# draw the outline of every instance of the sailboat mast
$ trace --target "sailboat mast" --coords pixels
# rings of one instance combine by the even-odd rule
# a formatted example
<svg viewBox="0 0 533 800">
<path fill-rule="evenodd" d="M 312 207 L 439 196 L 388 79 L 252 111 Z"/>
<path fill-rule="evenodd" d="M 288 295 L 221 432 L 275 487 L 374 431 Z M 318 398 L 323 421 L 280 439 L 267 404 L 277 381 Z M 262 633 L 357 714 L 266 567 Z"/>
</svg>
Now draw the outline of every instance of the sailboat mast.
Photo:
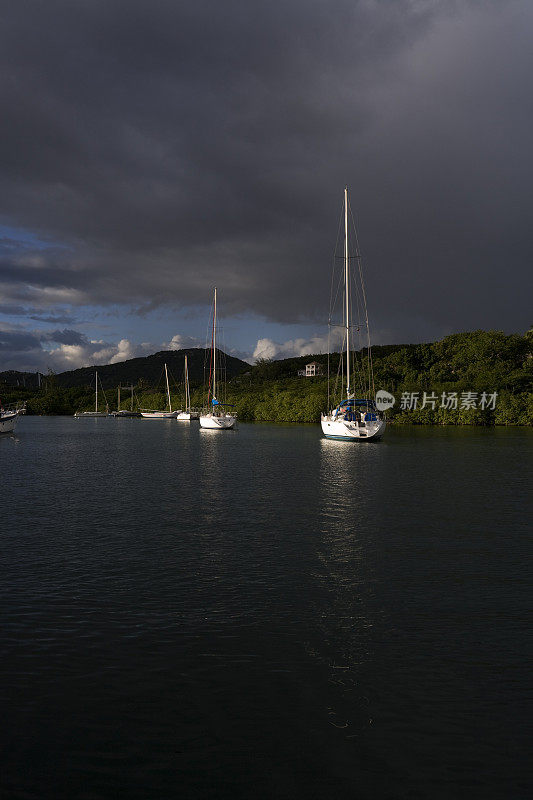
<svg viewBox="0 0 533 800">
<path fill-rule="evenodd" d="M 165 370 L 166 383 L 167 393 L 167 397 L 169 409 L 170 412 L 172 412 L 170 395 L 169 386 L 168 375 L 166 362 L 164 366 Z"/>
<path fill-rule="evenodd" d="M 190 412 L 190 396 L 189 385 L 188 370 L 188 366 L 187 355 L 185 355 L 185 376 L 186 398 L 185 396 L 186 404 L 186 412 Z"/>
<path fill-rule="evenodd" d="M 98 410 L 98 380 L 97 371 L 95 371 L 95 412 L 99 411 Z"/>
<path fill-rule="evenodd" d="M 214 293 L 214 310 L 213 333 L 213 398 L 216 398 L 216 325 L 217 303 L 217 290 L 215 286 Z"/>
<path fill-rule="evenodd" d="M 350 398 L 350 346 L 349 335 L 350 329 L 349 306 L 349 267 L 348 244 L 348 190 L 345 186 L 345 235 L 344 250 L 345 272 L 345 312 L 346 334 L 346 347 L 347 369 L 347 397 Z"/>
</svg>

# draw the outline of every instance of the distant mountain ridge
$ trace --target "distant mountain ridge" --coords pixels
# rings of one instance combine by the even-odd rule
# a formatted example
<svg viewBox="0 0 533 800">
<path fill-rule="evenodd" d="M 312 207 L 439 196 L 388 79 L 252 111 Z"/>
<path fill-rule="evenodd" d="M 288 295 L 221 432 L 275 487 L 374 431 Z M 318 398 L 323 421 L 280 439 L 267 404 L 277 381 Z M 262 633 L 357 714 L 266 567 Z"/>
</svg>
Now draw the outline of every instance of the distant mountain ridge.
<svg viewBox="0 0 533 800">
<path fill-rule="evenodd" d="M 113 364 L 89 366 L 54 374 L 55 385 L 66 388 L 94 385 L 94 374 L 96 369 L 105 389 L 117 388 L 119 384 L 137 384 L 140 380 L 153 387 L 160 381 L 165 363 L 174 382 L 180 382 L 184 371 L 184 356 L 188 356 L 189 377 L 192 384 L 200 384 L 204 379 L 204 364 L 208 367 L 210 350 L 201 348 L 181 349 L 183 350 L 161 351 L 148 356 L 131 359 Z M 269 359 L 257 361 L 263 373 L 282 378 L 295 374 L 310 361 L 317 361 L 326 369 L 328 359 L 327 354 L 319 353 L 273 360 Z M 34 389 L 39 387 L 39 375 L 41 381 L 47 377 L 45 373 L 9 370 L 0 373 L 0 383 L 10 387 Z M 226 373 L 228 380 L 252 369 L 252 365 L 218 350 L 226 364 Z M 414 344 L 397 344 L 395 345 L 377 345 L 372 348 L 374 355 L 379 357 L 404 349 L 417 348 Z M 362 347 L 361 353 L 366 351 Z"/>
<path fill-rule="evenodd" d="M 184 371 L 185 355 L 187 355 L 190 382 L 198 384 L 204 380 L 204 367 L 209 368 L 210 351 L 202 348 L 192 348 L 182 350 L 160 351 L 151 355 L 106 365 L 84 367 L 55 374 L 54 378 L 57 386 L 67 388 L 93 385 L 95 369 L 105 390 L 115 388 L 120 384 L 137 384 L 142 379 L 147 385 L 154 386 L 160 381 L 165 362 L 174 382 L 181 381 Z M 39 380 L 38 373 L 28 373 L 9 370 L 0 373 L 0 383 L 15 387 L 37 388 Z M 238 358 L 224 354 L 225 368 L 228 379 L 250 370 L 250 365 Z"/>
</svg>

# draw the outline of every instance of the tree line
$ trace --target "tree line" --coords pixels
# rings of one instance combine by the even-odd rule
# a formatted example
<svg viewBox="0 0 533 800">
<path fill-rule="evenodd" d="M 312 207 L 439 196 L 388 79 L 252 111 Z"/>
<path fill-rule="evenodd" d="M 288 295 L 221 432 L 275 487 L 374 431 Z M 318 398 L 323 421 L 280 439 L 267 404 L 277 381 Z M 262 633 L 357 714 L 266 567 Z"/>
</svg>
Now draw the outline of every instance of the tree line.
<svg viewBox="0 0 533 800">
<path fill-rule="evenodd" d="M 375 347 L 372 351 L 375 389 L 383 389 L 394 395 L 396 403 L 386 416 L 398 424 L 533 425 L 533 328 L 524 335 L 515 334 L 507 335 L 500 331 L 482 331 L 454 334 L 434 343 Z M 278 361 L 261 361 L 244 372 L 227 380 L 223 401 L 232 404 L 242 421 L 257 421 L 317 423 L 323 411 L 340 399 L 343 365 L 341 356 L 319 354 Z M 4 403 L 27 400 L 27 414 L 73 414 L 78 410 L 89 410 L 95 407 L 93 386 L 61 387 L 52 373 L 43 379 L 41 389 L 0 388 L 0 396 Z M 166 393 L 140 380 L 137 385 L 135 400 L 140 408 L 164 409 L 167 401 Z M 364 386 L 368 386 L 368 353 L 364 350 L 354 354 L 358 374 Z M 325 373 L 330 370 L 329 393 L 327 373 L 312 378 L 298 377 L 298 371 L 309 361 L 316 361 Z M 201 408 L 206 403 L 205 390 L 200 381 L 191 384 L 191 405 Z M 458 399 L 457 408 L 442 406 L 442 397 L 455 393 Z M 173 408 L 180 408 L 183 403 L 182 391 L 172 391 Z M 476 396 L 478 403 L 461 407 L 462 395 Z M 116 391 L 107 390 L 106 395 L 110 408 L 116 408 Z M 496 393 L 495 405 L 479 402 L 482 396 Z M 120 408 L 130 409 L 130 397 L 123 397 Z M 405 399 L 416 397 L 416 407 L 408 407 Z M 434 401 L 424 403 L 424 393 Z M 363 387 L 358 396 L 367 396 Z"/>
</svg>

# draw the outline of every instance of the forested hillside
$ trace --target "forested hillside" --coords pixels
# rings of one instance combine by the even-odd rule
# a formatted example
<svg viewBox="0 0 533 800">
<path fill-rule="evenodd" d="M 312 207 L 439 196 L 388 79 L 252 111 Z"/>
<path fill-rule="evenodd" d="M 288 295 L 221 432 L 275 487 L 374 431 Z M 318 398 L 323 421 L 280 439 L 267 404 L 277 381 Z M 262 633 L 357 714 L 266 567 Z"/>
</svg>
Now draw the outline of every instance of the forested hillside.
<svg viewBox="0 0 533 800">
<path fill-rule="evenodd" d="M 94 377 L 96 369 L 104 389 L 114 389 L 120 384 L 138 384 L 140 380 L 147 386 L 156 386 L 161 380 L 165 362 L 175 382 L 180 381 L 183 374 L 185 357 L 187 355 L 189 375 L 192 381 L 202 382 L 204 374 L 204 368 L 209 359 L 210 351 L 200 348 L 192 348 L 180 350 L 160 351 L 148 356 L 140 357 L 102 366 L 90 366 L 55 374 L 54 382 L 57 387 L 68 388 L 94 386 Z M 37 373 L 22 373 L 14 371 L 0 372 L 0 385 L 5 384 L 10 387 L 23 387 L 36 388 L 38 384 Z M 235 357 L 225 355 L 226 374 L 231 377 L 249 369 L 249 364 Z M 50 376 L 41 376 L 41 384 L 45 378 Z"/>
<path fill-rule="evenodd" d="M 524 336 L 496 331 L 479 331 L 455 334 L 435 343 L 374 347 L 372 354 L 376 390 L 383 389 L 393 394 L 397 401 L 387 415 L 395 423 L 438 424 L 533 425 L 533 333 L 530 329 Z M 228 372 L 225 401 L 235 405 L 240 420 L 286 422 L 317 422 L 328 405 L 328 374 L 312 378 L 299 377 L 297 372 L 315 360 L 326 374 L 330 365 L 330 404 L 341 389 L 343 366 L 338 355 L 317 355 L 276 361 L 262 361 L 252 367 L 244 362 L 226 357 Z M 4 402 L 27 399 L 28 413 L 47 414 L 71 414 L 80 409 L 88 409 L 94 406 L 93 368 L 85 371 L 85 385 L 73 385 L 68 373 L 47 376 L 40 390 L 4 386 L 0 393 Z M 164 408 L 166 400 L 162 384 L 156 385 L 154 361 L 159 368 L 172 357 L 176 364 L 183 363 L 184 353 L 192 353 L 198 357 L 197 369 L 191 370 L 192 404 L 200 408 L 206 400 L 203 384 L 205 351 L 197 350 L 166 353 L 109 366 L 114 370 L 120 366 L 123 382 L 135 381 L 135 402 L 146 408 Z M 110 408 L 116 408 L 116 373 L 106 372 L 104 384 Z M 366 382 L 368 377 L 368 353 L 364 350 L 356 354 L 356 373 Z M 172 389 L 174 407 L 183 405 L 180 386 L 177 382 Z M 121 408 L 129 407 L 129 399 L 123 394 Z M 143 372 L 143 362 L 150 362 L 150 367 Z M 98 367 L 99 373 L 111 369 Z"/>
</svg>

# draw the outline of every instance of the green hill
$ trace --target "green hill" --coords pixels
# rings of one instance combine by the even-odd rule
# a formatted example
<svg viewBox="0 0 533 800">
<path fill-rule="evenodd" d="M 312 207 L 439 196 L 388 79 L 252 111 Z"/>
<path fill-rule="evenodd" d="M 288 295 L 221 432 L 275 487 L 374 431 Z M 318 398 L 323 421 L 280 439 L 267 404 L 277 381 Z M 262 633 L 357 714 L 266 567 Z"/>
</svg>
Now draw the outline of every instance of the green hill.
<svg viewBox="0 0 533 800">
<path fill-rule="evenodd" d="M 204 369 L 209 359 L 210 350 L 195 348 L 173 351 L 160 351 L 149 356 L 136 358 L 125 361 L 98 367 L 91 366 L 61 373 L 56 376 L 57 385 L 67 388 L 91 385 L 94 383 L 94 374 L 96 368 L 104 389 L 114 389 L 120 384 L 137 384 L 141 380 L 147 385 L 155 387 L 160 382 L 166 362 L 170 377 L 176 382 L 181 381 L 184 370 L 185 355 L 187 354 L 190 383 L 201 383 L 204 379 Z M 251 365 L 226 354 L 225 361 L 228 378 L 232 377 L 249 369 Z"/>
<path fill-rule="evenodd" d="M 185 359 L 187 355 L 190 385 L 193 391 L 203 385 L 209 366 L 210 350 L 196 348 L 174 351 L 160 351 L 154 354 L 108 365 L 86 367 L 55 374 L 41 375 L 41 389 L 38 383 L 38 373 L 0 372 L 0 395 L 5 403 L 21 400 L 27 400 L 28 414 L 72 414 L 78 410 L 86 410 L 94 408 L 94 392 L 95 370 L 104 389 L 110 408 L 116 408 L 118 386 L 134 385 L 136 389 L 136 399 L 140 406 L 154 408 L 164 408 L 166 401 L 164 390 L 164 365 L 167 364 L 174 405 L 179 406 L 181 399 Z M 217 351 L 219 358 L 223 361 L 225 374 L 229 380 L 250 369 L 249 363 Z M 121 396 L 121 408 L 129 407 L 128 392 L 124 391 Z"/>
<path fill-rule="evenodd" d="M 508 335 L 498 331 L 476 331 L 451 335 L 435 343 L 373 347 L 372 354 L 376 390 L 383 389 L 395 395 L 396 403 L 387 416 L 396 423 L 432 424 L 533 425 L 533 340 L 531 331 L 524 335 Z M 311 361 L 316 361 L 327 373 L 328 357 L 324 353 L 279 361 L 262 361 L 249 370 L 247 374 L 235 377 L 228 386 L 228 402 L 234 403 L 240 419 L 247 420 L 287 422 L 319 422 L 321 411 L 328 409 L 328 380 L 326 375 L 310 378 L 298 377 L 298 371 Z M 339 364 L 339 354 L 334 354 L 329 358 L 330 366 L 329 406 L 341 397 L 335 394 L 335 377 Z M 457 408 L 441 407 L 443 394 L 457 394 Z M 483 394 L 497 394 L 495 408 L 481 407 Z M 356 354 L 359 372 L 365 377 L 366 349 Z M 475 407 L 461 408 L 463 392 L 475 397 Z M 417 401 L 417 408 L 402 408 L 402 399 L 406 396 Z M 428 398 L 435 397 L 436 401 L 424 403 L 424 391 Z M 361 389 L 361 397 L 367 393 Z"/>
<path fill-rule="evenodd" d="M 372 349 L 376 390 L 383 389 L 393 394 L 397 402 L 388 414 L 395 423 L 435 424 L 532 425 L 533 421 L 533 332 L 507 335 L 499 331 L 477 331 L 450 335 L 435 343 L 377 346 Z M 334 377 L 339 371 L 340 354 L 318 354 L 275 361 L 261 361 L 253 366 L 226 355 L 227 383 L 225 400 L 234 404 L 241 420 L 285 422 L 318 422 L 321 414 L 335 399 L 335 378 L 328 383 L 327 374 L 311 378 L 301 377 L 297 374 L 311 361 L 316 361 L 326 374 L 329 360 L 330 372 Z M 135 383 L 138 403 L 143 407 L 164 408 L 166 400 L 161 380 L 165 361 L 174 379 L 173 404 L 179 407 L 181 390 L 178 384 L 183 373 L 184 355 L 188 355 L 193 405 L 200 407 L 204 402 L 204 370 L 208 360 L 208 351 L 197 349 L 165 352 L 97 368 L 110 406 L 114 408 L 117 384 Z M 18 387 L 0 383 L 0 391 L 4 402 L 27 399 L 29 413 L 52 414 L 70 414 L 79 409 L 90 409 L 94 402 L 94 367 L 44 377 L 40 391 L 21 384 L 22 373 L 8 373 L 18 383 Z M 494 407 L 461 407 L 462 393 L 471 393 L 479 401 L 484 394 L 498 394 Z M 456 393 L 459 400 L 457 409 L 442 407 L 442 394 Z M 368 353 L 364 349 L 355 355 L 359 373 L 364 376 Z M 417 407 L 408 408 L 404 402 L 405 396 L 417 398 Z M 438 399 L 432 403 L 424 403 L 424 394 Z M 127 407 L 127 397 L 121 405 Z"/>
</svg>

